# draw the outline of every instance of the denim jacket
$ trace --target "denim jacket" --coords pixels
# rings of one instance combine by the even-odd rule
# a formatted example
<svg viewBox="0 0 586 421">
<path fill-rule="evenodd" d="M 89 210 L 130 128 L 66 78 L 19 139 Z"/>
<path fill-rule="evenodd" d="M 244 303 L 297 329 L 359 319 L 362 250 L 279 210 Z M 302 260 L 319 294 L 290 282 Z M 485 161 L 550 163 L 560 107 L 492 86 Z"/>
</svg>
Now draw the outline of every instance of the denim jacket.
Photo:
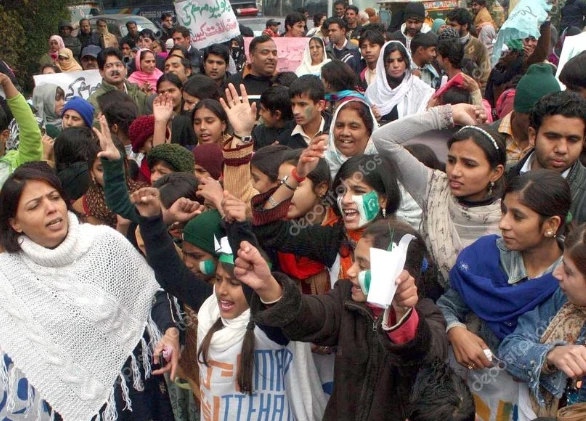
<svg viewBox="0 0 586 421">
<path fill-rule="evenodd" d="M 447 323 L 447 331 L 454 327 L 466 322 L 471 310 L 458 291 L 450 287 L 445 294 L 437 301 L 437 305 L 441 310 Z M 508 282 L 513 288 L 516 283 L 528 280 L 528 276 L 524 264 L 521 253 L 507 249 L 500 237 L 496 242 L 497 247 L 499 248 L 500 264 L 501 269 L 506 273 L 509 280 Z M 480 319 L 477 335 L 485 341 L 495 355 L 500 343 L 499 339 L 482 319 Z M 561 261 L 561 257 L 543 272 L 544 274 L 551 273 L 558 265 Z"/>
<path fill-rule="evenodd" d="M 558 289 L 551 298 L 538 307 L 519 318 L 516 330 L 504 339 L 498 351 L 498 355 L 506 364 L 507 371 L 513 376 L 528 383 L 530 389 L 540 405 L 545 406 L 544 397 L 540 390 L 540 386 L 558 398 L 562 396 L 567 383 L 567 376 L 561 371 L 557 370 L 551 374 L 542 373 L 542 368 L 546 361 L 546 356 L 555 346 L 568 344 L 563 341 L 549 344 L 540 343 L 541 337 L 554 317 L 566 302 L 567 298 L 561 289 Z M 578 402 L 586 402 L 586 382 L 583 382 L 578 395 Z M 575 344 L 586 344 L 586 326 L 583 326 Z"/>
</svg>

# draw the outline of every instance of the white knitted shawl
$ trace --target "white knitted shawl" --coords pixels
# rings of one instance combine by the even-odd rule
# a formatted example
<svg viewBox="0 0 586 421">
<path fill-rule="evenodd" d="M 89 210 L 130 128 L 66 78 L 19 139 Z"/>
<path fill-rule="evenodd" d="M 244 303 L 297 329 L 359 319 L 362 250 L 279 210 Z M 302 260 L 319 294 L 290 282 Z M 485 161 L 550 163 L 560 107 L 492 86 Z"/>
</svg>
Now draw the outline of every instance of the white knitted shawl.
<svg viewBox="0 0 586 421">
<path fill-rule="evenodd" d="M 13 384 L 9 386 L 9 380 L 17 377 L 11 370 L 21 370 L 39 395 L 66 421 L 78 421 L 91 420 L 105 404 L 104 419 L 117 419 L 113 390 L 115 383 L 119 377 L 127 408 L 131 406 L 126 382 L 132 383 L 139 391 L 142 387 L 139 368 L 132 352 L 140 341 L 143 346 L 143 363 L 146 375 L 150 375 L 150 350 L 160 336 L 150 317 L 154 294 L 159 288 L 151 268 L 123 236 L 109 227 L 80 224 L 75 216 L 70 213 L 68 235 L 56 249 L 47 249 L 35 243 L 25 236 L 20 237 L 22 252 L 0 254 L 0 380 L 8 394 L 15 393 Z M 7 373 L 3 355 L 7 355 L 15 362 Z M 122 368 L 130 356 L 132 373 L 121 373 Z M 146 327 L 150 336 L 150 348 L 142 337 Z"/>
</svg>

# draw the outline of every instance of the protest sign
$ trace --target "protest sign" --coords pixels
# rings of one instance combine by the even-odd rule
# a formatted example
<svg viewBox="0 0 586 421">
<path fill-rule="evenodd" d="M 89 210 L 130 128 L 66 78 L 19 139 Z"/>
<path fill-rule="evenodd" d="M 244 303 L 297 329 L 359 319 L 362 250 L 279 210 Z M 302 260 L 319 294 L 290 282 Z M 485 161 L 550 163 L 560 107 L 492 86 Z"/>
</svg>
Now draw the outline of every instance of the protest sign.
<svg viewBox="0 0 586 421">
<path fill-rule="evenodd" d="M 37 75 L 33 76 L 35 82 L 35 86 L 39 86 L 44 84 L 51 83 L 56 84 L 64 90 L 65 94 L 65 101 L 67 101 L 73 97 L 77 96 L 87 100 L 90 95 L 97 89 L 100 87 L 102 79 L 98 70 L 85 70 L 87 71 L 82 71 L 59 73 L 53 74 Z"/>
<path fill-rule="evenodd" d="M 240 33 L 238 22 L 233 11 L 229 0 L 187 0 L 174 3 L 178 23 L 190 29 L 191 35 L 191 44 L 194 48 L 203 49 L 214 43 L 219 43 L 227 41 L 241 34 Z"/>
<path fill-rule="evenodd" d="M 276 37 L 271 39 L 276 43 L 278 54 L 278 59 L 277 70 L 280 72 L 290 71 L 295 72 L 302 62 L 303 54 L 304 50 L 308 44 L 309 38 L 301 37 L 282 37 L 278 38 Z M 250 43 L 253 38 L 249 37 L 244 37 L 245 47 L 245 52 L 249 63 L 250 60 L 249 49 Z"/>
</svg>

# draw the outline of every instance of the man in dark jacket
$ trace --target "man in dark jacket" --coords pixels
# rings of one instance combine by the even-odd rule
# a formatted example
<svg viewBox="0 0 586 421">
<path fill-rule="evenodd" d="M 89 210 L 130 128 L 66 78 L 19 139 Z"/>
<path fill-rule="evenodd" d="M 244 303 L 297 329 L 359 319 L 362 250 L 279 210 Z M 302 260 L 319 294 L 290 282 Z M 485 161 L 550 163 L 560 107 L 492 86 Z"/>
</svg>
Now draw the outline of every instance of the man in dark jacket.
<svg viewBox="0 0 586 421">
<path fill-rule="evenodd" d="M 71 35 L 73 28 L 70 22 L 66 21 L 60 21 L 58 27 L 59 31 L 59 35 L 62 37 L 65 47 L 71 50 L 73 55 L 76 59 L 80 57 L 82 47 L 79 39 Z"/>
<path fill-rule="evenodd" d="M 181 26 L 175 26 L 172 37 L 175 45 L 182 46 L 187 49 L 188 54 L 188 58 L 192 65 L 192 71 L 195 73 L 199 73 L 201 68 L 202 60 L 202 55 L 201 51 L 191 45 L 191 35 L 190 31 L 187 27 Z"/>
<path fill-rule="evenodd" d="M 566 29 L 573 26 L 580 28 L 582 30 L 586 24 L 586 3 L 582 0 L 566 0 L 565 4 L 561 10 L 560 33 L 561 33 Z"/>
<path fill-rule="evenodd" d="M 334 60 L 339 60 L 345 63 L 357 73 L 358 76 L 360 69 L 360 53 L 357 46 L 348 41 L 346 34 L 347 28 L 346 21 L 340 18 L 329 18 L 325 24 L 330 42 L 326 47 L 325 51 L 329 59 Z"/>
<path fill-rule="evenodd" d="M 82 51 L 86 47 L 90 45 L 94 45 L 95 46 L 100 47 L 100 39 L 98 34 L 92 31 L 91 25 L 89 19 L 84 18 L 79 21 L 79 32 L 77 36 L 80 42 Z"/>
<path fill-rule="evenodd" d="M 549 169 L 557 172 L 568 181 L 572 195 L 572 203 L 571 212 L 574 221 L 578 224 L 586 222 L 586 169 L 580 162 L 579 158 L 582 151 L 586 134 L 586 100 L 576 93 L 564 91 L 547 95 L 537 102 L 530 115 L 529 140 L 536 146 L 519 163 L 507 172 L 507 181 L 516 176 L 537 169 Z"/>
<path fill-rule="evenodd" d="M 431 28 L 426 24 L 424 24 L 425 18 L 425 9 L 423 3 L 411 2 L 408 3 L 403 12 L 403 24 L 401 28 L 391 34 L 390 39 L 402 42 L 406 46 L 407 50 L 410 50 L 410 43 L 413 38 L 416 35 L 421 32 L 429 32 Z"/>
</svg>

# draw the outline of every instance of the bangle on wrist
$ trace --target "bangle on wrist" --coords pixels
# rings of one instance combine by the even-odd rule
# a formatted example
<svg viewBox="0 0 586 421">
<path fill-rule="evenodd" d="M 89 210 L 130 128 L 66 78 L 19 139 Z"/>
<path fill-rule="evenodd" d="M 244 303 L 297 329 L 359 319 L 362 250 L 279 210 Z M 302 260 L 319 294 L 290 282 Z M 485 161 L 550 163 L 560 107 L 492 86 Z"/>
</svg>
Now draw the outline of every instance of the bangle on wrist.
<svg viewBox="0 0 586 421">
<path fill-rule="evenodd" d="M 271 195 L 268 199 L 268 203 L 274 208 L 278 206 L 279 204 Z"/>
<path fill-rule="evenodd" d="M 270 305 L 275 304 L 282 298 L 282 294 L 280 297 L 275 300 L 269 302 L 265 302 L 261 297 L 260 299 L 261 303 L 265 305 Z"/>
<path fill-rule="evenodd" d="M 303 177 L 299 176 L 297 170 L 294 166 L 291 172 L 291 176 L 296 180 L 298 184 L 304 181 L 306 177 Z"/>
</svg>

